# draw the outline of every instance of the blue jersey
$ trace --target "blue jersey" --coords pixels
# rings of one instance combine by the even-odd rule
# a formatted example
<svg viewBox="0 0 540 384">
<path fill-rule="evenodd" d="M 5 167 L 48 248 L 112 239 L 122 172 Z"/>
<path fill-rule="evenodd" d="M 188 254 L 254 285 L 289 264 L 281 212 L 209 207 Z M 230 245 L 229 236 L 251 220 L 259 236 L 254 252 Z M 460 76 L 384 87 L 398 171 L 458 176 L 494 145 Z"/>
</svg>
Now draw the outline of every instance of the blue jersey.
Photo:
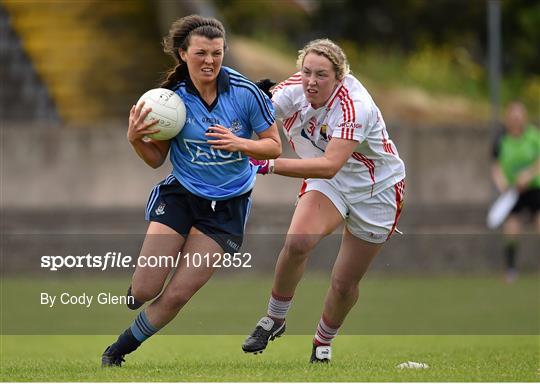
<svg viewBox="0 0 540 384">
<path fill-rule="evenodd" d="M 212 149 L 207 142 L 210 138 L 204 135 L 210 126 L 218 124 L 228 128 L 237 136 L 250 139 L 254 130 L 258 134 L 269 128 L 274 123 L 274 111 L 270 99 L 254 84 L 238 72 L 223 66 L 217 78 L 217 96 L 212 105 L 208 105 L 201 97 L 189 78 L 182 81 L 173 89 L 184 101 L 186 108 L 186 122 L 182 130 L 175 138 L 171 139 L 170 156 L 173 167 L 173 174 L 181 184 L 193 194 L 211 200 L 223 200 L 238 196 L 252 189 L 255 182 L 256 169 L 250 165 L 248 157 L 240 152 L 234 152 Z"/>
</svg>

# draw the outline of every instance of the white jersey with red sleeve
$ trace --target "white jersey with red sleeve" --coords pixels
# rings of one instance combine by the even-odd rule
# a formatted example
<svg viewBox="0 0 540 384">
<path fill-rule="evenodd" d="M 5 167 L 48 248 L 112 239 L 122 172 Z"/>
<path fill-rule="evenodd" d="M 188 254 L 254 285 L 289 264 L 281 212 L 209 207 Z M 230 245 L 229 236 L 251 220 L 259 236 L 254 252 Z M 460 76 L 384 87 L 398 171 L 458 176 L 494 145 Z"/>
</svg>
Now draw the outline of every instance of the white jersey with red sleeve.
<svg viewBox="0 0 540 384">
<path fill-rule="evenodd" d="M 346 194 L 351 202 L 364 200 L 394 185 L 405 178 L 405 166 L 398 154 L 396 147 L 389 137 L 380 111 L 363 85 L 353 75 L 347 75 L 340 83 L 326 104 L 315 110 L 305 98 L 301 82 L 301 74 L 298 72 L 274 88 L 272 100 L 274 104 L 277 118 L 282 120 L 284 132 L 293 148 L 300 158 L 310 158 L 322 156 L 331 138 L 338 138 L 358 141 L 358 145 L 354 153 L 331 181 L 336 189 Z"/>
</svg>

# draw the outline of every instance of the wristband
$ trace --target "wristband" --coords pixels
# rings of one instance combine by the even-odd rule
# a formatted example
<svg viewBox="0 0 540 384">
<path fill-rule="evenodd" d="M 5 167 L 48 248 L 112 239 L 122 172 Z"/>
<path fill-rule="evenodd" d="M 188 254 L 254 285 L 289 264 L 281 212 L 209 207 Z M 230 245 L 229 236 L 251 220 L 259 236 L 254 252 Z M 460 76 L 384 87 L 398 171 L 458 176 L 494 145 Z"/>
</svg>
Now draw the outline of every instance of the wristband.
<svg viewBox="0 0 540 384">
<path fill-rule="evenodd" d="M 268 174 L 272 174 L 274 173 L 275 161 L 274 159 L 270 159 L 268 165 Z"/>
</svg>

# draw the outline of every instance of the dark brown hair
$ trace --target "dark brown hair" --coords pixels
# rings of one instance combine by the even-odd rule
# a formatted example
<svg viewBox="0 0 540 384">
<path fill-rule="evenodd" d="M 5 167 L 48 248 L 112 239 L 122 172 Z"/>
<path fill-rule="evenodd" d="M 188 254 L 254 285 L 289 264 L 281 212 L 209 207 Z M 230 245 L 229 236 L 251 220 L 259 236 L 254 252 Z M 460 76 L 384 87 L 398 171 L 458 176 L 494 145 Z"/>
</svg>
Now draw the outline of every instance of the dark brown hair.
<svg viewBox="0 0 540 384">
<path fill-rule="evenodd" d="M 205 37 L 209 39 L 223 38 L 224 42 L 224 50 L 226 47 L 225 30 L 221 22 L 216 19 L 203 17 L 199 15 L 190 15 L 177 20 L 172 24 L 168 34 L 163 40 L 163 47 L 164 52 L 173 57 L 177 65 L 166 74 L 166 78 L 159 86 L 163 88 L 169 88 L 186 77 L 188 73 L 187 64 L 180 58 L 179 49 L 184 50 L 188 49 L 191 36 L 195 35 Z"/>
</svg>

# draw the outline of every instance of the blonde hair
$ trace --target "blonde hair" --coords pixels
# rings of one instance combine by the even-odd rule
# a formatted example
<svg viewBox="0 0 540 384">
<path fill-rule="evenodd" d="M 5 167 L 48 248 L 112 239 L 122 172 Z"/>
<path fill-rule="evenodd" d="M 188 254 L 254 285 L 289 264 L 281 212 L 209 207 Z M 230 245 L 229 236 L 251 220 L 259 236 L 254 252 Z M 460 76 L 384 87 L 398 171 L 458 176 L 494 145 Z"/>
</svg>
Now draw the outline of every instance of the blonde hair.
<svg viewBox="0 0 540 384">
<path fill-rule="evenodd" d="M 325 57 L 332 63 L 338 80 L 341 80 L 350 73 L 350 67 L 346 56 L 343 50 L 339 46 L 329 39 L 318 39 L 308 42 L 300 51 L 297 60 L 297 67 L 299 70 L 302 68 L 305 57 L 308 53 L 314 53 Z"/>
</svg>

